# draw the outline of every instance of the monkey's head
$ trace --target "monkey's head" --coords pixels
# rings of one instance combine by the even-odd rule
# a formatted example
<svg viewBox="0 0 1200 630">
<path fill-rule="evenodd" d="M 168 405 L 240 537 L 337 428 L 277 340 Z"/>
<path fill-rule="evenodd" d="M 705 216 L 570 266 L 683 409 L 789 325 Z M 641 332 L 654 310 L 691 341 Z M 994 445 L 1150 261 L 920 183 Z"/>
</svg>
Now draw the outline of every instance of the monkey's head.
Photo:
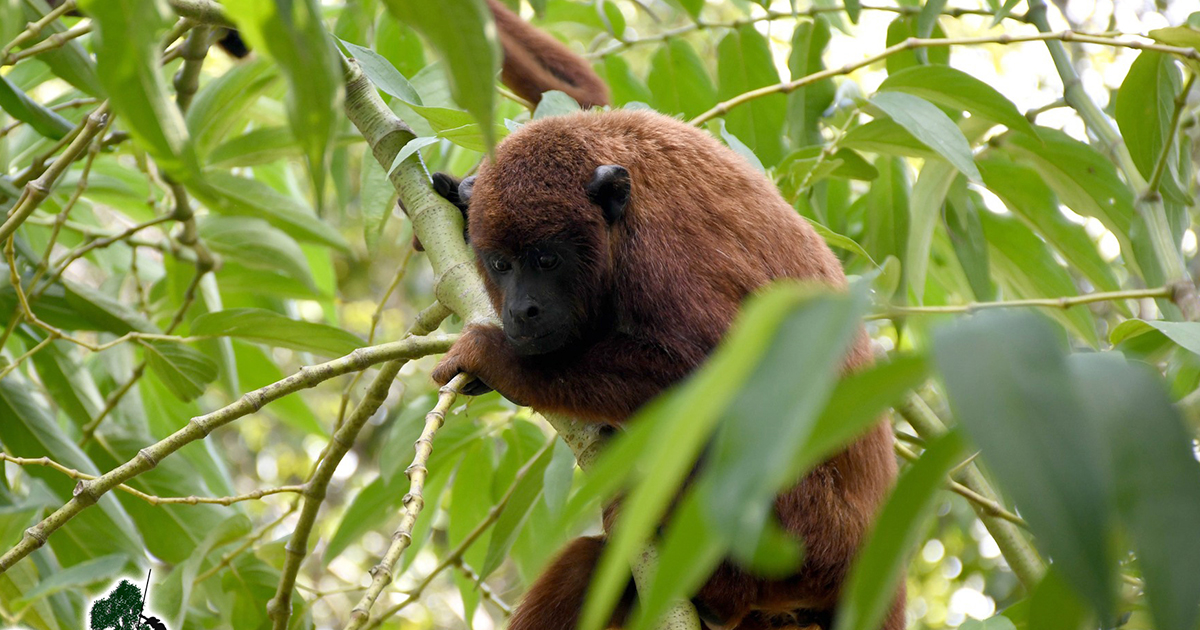
<svg viewBox="0 0 1200 630">
<path fill-rule="evenodd" d="M 482 166 L 478 177 L 463 180 L 458 195 L 469 204 L 469 234 L 490 299 L 500 315 L 507 338 L 519 355 L 540 355 L 583 348 L 588 340 L 610 326 L 614 251 L 612 235 L 623 227 L 626 210 L 631 202 L 631 177 L 624 167 L 599 160 L 586 140 L 556 118 L 528 124 L 497 147 L 495 158 Z"/>
</svg>

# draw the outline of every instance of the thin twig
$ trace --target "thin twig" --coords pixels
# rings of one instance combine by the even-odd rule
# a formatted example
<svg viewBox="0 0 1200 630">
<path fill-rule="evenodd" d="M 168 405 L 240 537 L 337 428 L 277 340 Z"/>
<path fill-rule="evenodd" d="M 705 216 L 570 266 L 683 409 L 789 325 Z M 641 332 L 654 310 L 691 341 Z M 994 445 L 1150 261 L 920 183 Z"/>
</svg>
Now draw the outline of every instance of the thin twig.
<svg viewBox="0 0 1200 630">
<path fill-rule="evenodd" d="M 1107 301 L 1155 298 L 1170 299 L 1177 293 L 1174 285 L 1156 288 L 1092 293 L 1083 295 L 1054 298 L 1041 298 L 988 302 L 975 302 L 963 305 L 913 306 L 888 306 L 883 312 L 867 315 L 864 319 L 871 320 L 892 318 L 923 314 L 967 314 L 982 310 L 1002 308 L 1014 308 L 1029 307 L 1067 309 L 1084 304 Z"/>
<path fill-rule="evenodd" d="M 484 519 L 473 528 L 445 558 L 412 589 L 404 600 L 386 610 L 366 628 L 376 628 L 405 607 L 418 600 L 424 591 L 442 571 L 459 563 L 465 553 L 498 519 L 516 491 L 520 483 L 531 471 L 539 458 L 553 446 L 556 438 L 551 437 L 518 471 L 506 492 L 489 510 Z M 369 610 L 384 586 L 391 581 L 390 566 L 384 571 L 386 561 L 394 565 L 409 542 L 412 523 L 408 523 L 409 530 L 402 533 L 399 529 L 393 537 L 393 544 L 382 562 L 372 570 L 373 579 L 372 587 L 354 609 L 345 630 L 359 630 L 370 619 Z"/>
<path fill-rule="evenodd" d="M 240 502 L 259 499 L 268 496 L 284 493 L 300 493 L 303 488 L 298 485 L 276 487 L 258 490 L 239 495 L 223 497 L 202 497 L 193 495 L 184 497 L 164 497 L 145 493 L 125 484 L 120 484 L 115 488 L 140 499 L 154 506 L 182 504 L 190 505 L 207 504 L 215 504 L 227 506 Z M 22 466 L 40 466 L 52 468 L 75 480 L 94 480 L 98 477 L 65 466 L 46 457 L 32 458 L 15 457 L 0 451 L 0 460 Z"/>
<path fill-rule="evenodd" d="M 452 335 L 410 337 L 400 341 L 356 350 L 348 355 L 323 364 L 302 367 L 298 372 L 272 384 L 244 394 L 231 404 L 209 413 L 192 418 L 186 425 L 162 440 L 139 451 L 137 456 L 94 480 L 80 482 L 76 487 L 71 500 L 25 532 L 21 541 L 0 557 L 0 574 L 45 544 L 49 536 L 118 485 L 156 466 L 158 462 L 188 444 L 205 437 L 214 430 L 260 409 L 267 403 L 299 390 L 310 388 L 323 381 L 384 361 L 407 360 L 445 351 L 457 337 Z"/>
<path fill-rule="evenodd" d="M 1175 143 L 1178 132 L 1181 116 L 1186 106 L 1187 98 L 1196 79 L 1196 75 L 1191 73 L 1174 102 L 1174 111 L 1168 128 L 1169 132 L 1166 137 L 1143 195 L 1159 195 L 1158 190 L 1163 176 L 1166 170 L 1172 147 Z"/>
<path fill-rule="evenodd" d="M 766 86 L 745 92 L 720 103 L 690 121 L 691 125 L 698 126 L 712 119 L 724 115 L 735 107 L 772 94 L 788 93 L 805 86 L 833 77 L 848 74 L 902 52 L 921 48 L 997 44 L 1005 45 L 1023 42 L 1056 40 L 1096 44 L 1140 50 L 1154 50 L 1194 60 L 1200 60 L 1200 51 L 1193 48 L 1178 47 L 1124 40 L 1069 31 L 1016 35 L 1005 33 L 993 36 L 962 38 L 909 38 L 860 61 L 810 74 L 794 80 Z"/>
</svg>

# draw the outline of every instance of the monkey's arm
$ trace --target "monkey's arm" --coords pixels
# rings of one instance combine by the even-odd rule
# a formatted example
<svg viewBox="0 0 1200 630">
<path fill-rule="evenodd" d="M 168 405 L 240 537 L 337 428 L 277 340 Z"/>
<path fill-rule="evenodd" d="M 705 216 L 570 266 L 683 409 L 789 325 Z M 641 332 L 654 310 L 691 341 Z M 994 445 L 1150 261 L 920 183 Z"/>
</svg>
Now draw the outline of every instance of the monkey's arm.
<svg viewBox="0 0 1200 630">
<path fill-rule="evenodd" d="M 635 410 L 655 395 L 687 374 L 703 357 L 679 357 L 671 355 L 661 347 L 640 342 L 628 336 L 613 335 L 592 345 L 579 356 L 565 361 L 550 360 L 543 357 L 519 357 L 498 326 L 470 326 L 434 370 L 433 379 L 442 385 L 459 372 L 469 372 L 514 402 L 545 412 L 569 414 L 582 420 L 615 424 L 627 419 Z"/>
</svg>

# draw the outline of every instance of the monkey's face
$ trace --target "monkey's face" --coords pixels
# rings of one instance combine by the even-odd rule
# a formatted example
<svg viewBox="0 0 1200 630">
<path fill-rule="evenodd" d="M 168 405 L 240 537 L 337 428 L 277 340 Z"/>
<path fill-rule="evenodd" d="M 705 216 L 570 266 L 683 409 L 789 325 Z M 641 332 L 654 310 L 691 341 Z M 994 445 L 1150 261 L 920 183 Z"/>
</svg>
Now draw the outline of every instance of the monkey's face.
<svg viewBox="0 0 1200 630">
<path fill-rule="evenodd" d="M 502 319 L 505 336 L 519 355 L 527 356 L 577 350 L 602 329 L 607 318 L 612 263 L 609 251 L 609 231 L 622 219 L 630 198 L 630 175 L 622 166 L 604 165 L 589 171 L 590 183 L 573 191 L 560 189 L 555 194 L 546 196 L 543 203 L 530 207 L 528 197 L 514 199 L 496 195 L 499 166 L 480 175 L 479 196 L 473 196 L 474 181 L 464 180 L 458 192 L 470 205 L 471 240 L 487 280 L 488 291 Z M 528 177 L 521 180 L 521 185 L 548 188 Z"/>
<path fill-rule="evenodd" d="M 577 280 L 586 274 L 578 246 L 564 240 L 543 241 L 513 253 L 482 250 L 479 254 L 490 280 L 502 295 L 500 312 L 506 337 L 520 355 L 539 355 L 557 351 L 580 338 L 587 325 L 587 307 Z"/>
</svg>

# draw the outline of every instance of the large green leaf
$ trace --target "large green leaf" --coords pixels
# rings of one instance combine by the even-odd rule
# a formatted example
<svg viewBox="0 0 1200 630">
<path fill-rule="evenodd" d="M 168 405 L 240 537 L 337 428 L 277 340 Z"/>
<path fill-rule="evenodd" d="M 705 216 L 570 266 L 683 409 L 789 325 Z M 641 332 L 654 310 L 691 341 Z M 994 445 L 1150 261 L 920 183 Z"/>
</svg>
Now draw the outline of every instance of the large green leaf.
<svg viewBox="0 0 1200 630">
<path fill-rule="evenodd" d="M 779 77 L 775 69 L 767 40 L 749 23 L 727 33 L 718 43 L 718 99 L 726 100 L 753 89 L 779 83 Z M 758 98 L 735 108 L 726 114 L 725 119 L 730 131 L 749 146 L 767 168 L 774 166 L 782 158 L 783 146 L 780 132 L 784 124 L 786 111 L 786 97 L 781 93 Z"/>
<path fill-rule="evenodd" d="M 210 209 L 224 215 L 260 218 L 293 237 L 302 241 L 324 244 L 342 251 L 348 251 L 348 245 L 344 238 L 332 227 L 316 217 L 309 206 L 299 198 L 283 194 L 261 181 L 214 170 L 206 171 L 204 182 L 189 190 L 202 199 Z"/>
<path fill-rule="evenodd" d="M 1151 176 L 1161 153 L 1172 137 L 1171 122 L 1175 107 L 1175 99 L 1181 89 L 1180 72 L 1171 56 L 1155 51 L 1142 51 L 1131 66 L 1117 93 L 1115 109 L 1115 116 L 1125 143 L 1140 173 L 1147 179 Z"/>
<path fill-rule="evenodd" d="M 288 118 L 296 139 L 303 148 L 318 204 L 322 198 L 336 124 L 340 118 L 343 80 L 337 51 L 322 22 L 320 7 L 316 0 L 228 0 L 223 6 L 231 19 L 237 24 L 239 32 L 254 49 L 273 58 L 288 81 Z"/>
<path fill-rule="evenodd" d="M 445 0 L 435 3 L 422 0 L 384 0 L 388 9 L 402 21 L 421 32 L 430 44 L 444 58 L 451 81 L 451 88 L 455 102 L 471 113 L 481 132 L 485 147 L 490 147 L 496 140 L 493 124 L 493 112 L 495 105 L 495 80 L 501 57 L 490 14 L 483 0 Z"/>
<path fill-rule="evenodd" d="M 1017 109 L 1015 105 L 994 88 L 964 72 L 944 65 L 926 65 L 911 67 L 889 75 L 879 87 L 879 91 L 899 91 L 918 96 L 933 103 L 954 109 L 966 111 L 1004 125 L 1015 131 L 1035 135 L 1034 127 Z"/>
<path fill-rule="evenodd" d="M 344 355 L 363 345 L 362 340 L 348 332 L 326 325 L 294 320 L 264 309 L 244 308 L 215 312 L 200 316 L 192 324 L 192 336 L 223 336 L 234 337 L 278 347 L 283 347 L 335 356 Z"/>
<path fill-rule="evenodd" d="M 247 111 L 278 78 L 278 66 L 266 58 L 256 57 L 239 64 L 202 85 L 193 99 L 186 116 L 186 124 L 199 153 L 204 156 L 220 143 L 224 142 L 248 122 Z"/>
<path fill-rule="evenodd" d="M 1068 272 L 1055 258 L 1045 243 L 1029 228 L 1015 217 L 996 215 L 983 211 L 979 216 L 988 244 L 993 277 L 1014 299 L 1051 298 L 1078 295 L 1078 291 Z M 1057 309 L 1049 311 L 1050 315 L 1091 345 L 1096 346 L 1099 342 L 1093 318 L 1084 305 L 1065 310 Z"/>
<path fill-rule="evenodd" d="M 734 398 L 772 342 L 773 334 L 803 299 L 804 293 L 791 286 L 784 286 L 756 297 L 748 302 L 722 344 L 705 367 L 670 396 L 659 398 L 640 411 L 637 422 L 609 447 L 589 472 L 587 481 L 567 507 L 563 523 L 573 523 L 588 506 L 609 497 L 633 471 L 640 472 L 650 483 L 641 483 L 623 503 L 620 524 L 612 537 L 595 575 L 580 625 L 584 628 L 600 628 L 627 582 L 630 568 L 627 561 L 655 527 L 676 489 L 686 476 L 724 409 Z M 644 458 L 648 468 L 640 471 L 629 463 Z"/>
<path fill-rule="evenodd" d="M 970 145 L 957 126 L 945 113 L 929 102 L 919 97 L 900 92 L 880 92 L 871 98 L 870 103 L 881 110 L 928 147 L 938 153 L 972 181 L 980 181 L 980 175 L 974 163 Z"/>
<path fill-rule="evenodd" d="M 244 217 L 207 216 L 198 221 L 200 235 L 213 251 L 253 269 L 277 271 L 309 287 L 314 293 L 318 291 L 303 252 L 295 241 L 263 220 Z"/>
<path fill-rule="evenodd" d="M 0 382 L 0 416 L 4 421 L 0 442 L 8 453 L 24 457 L 47 457 L 60 464 L 91 475 L 100 475 L 100 469 L 60 428 L 45 406 L 33 397 L 34 385 L 10 374 Z M 138 557 L 143 553 L 144 544 L 138 529 L 114 496 L 107 494 L 93 508 L 83 511 L 49 538 L 49 545 L 61 563 L 69 565 L 115 553 Z M 58 471 L 45 467 L 27 467 L 24 472 L 44 483 L 60 505 L 71 499 L 76 481 Z"/>
<path fill-rule="evenodd" d="M 656 110 L 668 114 L 681 114 L 689 118 L 699 115 L 717 103 L 716 91 L 702 61 L 692 46 L 685 39 L 673 38 L 658 48 L 652 58 L 648 81 L 653 98 L 652 104 Z"/>
<path fill-rule="evenodd" d="M 5 78 L 0 75 L 0 108 L 16 119 L 27 123 L 40 134 L 51 139 L 60 139 L 75 126 L 58 114 L 36 102 Z"/>
<path fill-rule="evenodd" d="M 199 175 L 199 166 L 179 109 L 169 97 L 161 68 L 160 34 L 167 26 L 167 16 L 162 10 L 163 4 L 154 0 L 82 0 L 79 5 L 94 21 L 97 29 L 92 41 L 96 52 L 98 76 L 113 109 L 130 133 L 155 159 L 159 167 L 182 180 L 193 179 Z"/>
<path fill-rule="evenodd" d="M 1112 457 L 1117 509 L 1131 535 L 1146 585 L 1146 596 L 1158 628 L 1165 630 L 1193 630 L 1197 625 L 1200 597 L 1200 464 L 1195 457 L 1192 438 L 1169 399 L 1158 374 L 1144 364 L 1128 362 L 1112 353 L 1073 356 L 1071 365 L 1076 387 L 1100 429 L 1106 432 Z"/>
<path fill-rule="evenodd" d="M 1044 319 L 1029 313 L 995 312 L 980 314 L 935 333 L 935 358 L 956 416 L 982 452 L 984 460 L 1004 490 L 1013 498 L 1035 535 L 1035 540 L 1048 554 L 1067 580 L 1103 615 L 1114 609 L 1114 562 L 1109 552 L 1111 495 L 1102 441 L 1088 417 L 1088 408 L 1077 394 L 1061 343 Z"/>
<path fill-rule="evenodd" d="M 180 343 L 167 341 L 151 341 L 143 344 L 148 365 L 159 377 L 172 393 L 180 399 L 185 401 L 194 399 L 204 392 L 205 387 L 217 378 L 217 365 L 203 353 Z"/>
<path fill-rule="evenodd" d="M 963 449 L 963 438 L 956 432 L 950 432 L 930 444 L 923 454 L 899 479 L 890 497 L 878 515 L 848 575 L 836 620 L 835 630 L 872 630 L 879 628 L 893 602 L 909 555 L 920 540 L 926 523 L 934 508 L 938 490 L 942 487 L 949 471 L 959 460 L 959 454 Z"/>
<path fill-rule="evenodd" d="M 989 159 L 978 162 L 986 186 L 1002 200 L 1008 208 L 1032 225 L 1042 237 L 1052 244 L 1065 259 L 1085 276 L 1100 291 L 1116 291 L 1119 284 L 1112 267 L 1101 258 L 1096 245 L 1080 225 L 1070 222 L 1059 209 L 1058 201 L 1050 189 L 1035 170 L 1003 160 Z"/>
<path fill-rule="evenodd" d="M 926 161 L 913 188 L 911 200 L 908 205 L 910 212 L 906 250 L 903 269 L 907 285 L 918 303 L 923 303 L 932 242 L 945 200 L 953 183 L 960 175 L 949 162 L 938 159 Z"/>
<path fill-rule="evenodd" d="M 651 92 L 647 86 L 633 72 L 625 59 L 617 55 L 609 55 L 604 58 L 603 65 L 596 69 L 610 89 L 613 106 L 618 107 L 632 102 L 650 103 L 653 99 Z"/>
<path fill-rule="evenodd" d="M 788 135 L 794 147 L 823 143 L 818 130 L 818 121 L 833 102 L 836 90 L 831 78 L 797 89 L 787 95 L 788 111 Z M 800 21 L 793 30 L 788 65 L 792 81 L 825 69 L 821 56 L 830 39 L 829 22 L 819 18 L 810 22 Z"/>
</svg>

